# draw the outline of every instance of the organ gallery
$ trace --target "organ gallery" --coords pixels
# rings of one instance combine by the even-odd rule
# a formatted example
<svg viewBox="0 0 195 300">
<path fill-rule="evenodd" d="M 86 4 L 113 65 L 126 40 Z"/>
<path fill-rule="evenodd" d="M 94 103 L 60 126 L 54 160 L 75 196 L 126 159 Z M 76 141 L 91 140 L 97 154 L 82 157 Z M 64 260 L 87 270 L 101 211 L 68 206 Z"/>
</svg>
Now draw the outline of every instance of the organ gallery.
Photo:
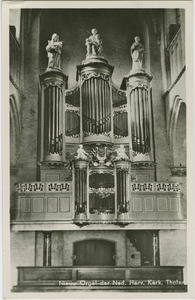
<svg viewBox="0 0 195 300">
<path fill-rule="evenodd" d="M 141 9 L 113 10 L 82 10 L 52 9 L 44 10 L 22 9 L 20 19 L 21 25 L 20 42 L 17 41 L 13 26 L 10 26 L 10 35 L 11 47 L 16 49 L 10 52 L 11 57 L 19 51 L 24 63 L 18 67 L 14 66 L 15 60 L 11 60 L 10 114 L 12 153 L 10 160 L 11 182 L 12 292 L 34 292 L 78 290 L 112 290 L 148 292 L 185 292 L 187 288 L 185 250 L 186 220 L 185 163 L 185 94 L 184 89 L 178 99 L 179 85 L 185 87 L 185 54 L 181 40 L 184 36 L 183 28 L 185 24 L 183 9 L 161 9 L 157 12 L 151 9 L 145 12 Z M 14 108 L 20 101 L 24 105 L 18 108 L 22 126 L 18 131 L 18 138 L 16 143 Z M 17 70 L 22 81 L 17 83 L 25 97 L 21 98 L 13 84 L 15 76 L 13 70 Z M 134 287 L 133 280 L 143 281 L 145 285 Z M 95 286 L 80 284 L 84 281 L 96 281 Z M 148 279 L 162 282 L 152 286 L 148 283 Z M 167 277 L 172 282 L 176 280 L 182 284 L 167 284 Z M 39 30 L 35 32 L 32 27 L 40 23 Z M 121 284 L 112 286 L 111 282 L 118 280 Z M 109 283 L 104 287 L 99 283 L 103 280 Z M 119 21 L 118 28 L 114 24 L 117 17 Z M 79 29 L 74 22 L 75 18 L 80 25 Z M 20 256 L 19 252 L 23 252 L 23 261 Z M 22 43 L 25 35 L 26 43 Z M 176 64 L 177 70 L 173 69 Z"/>
</svg>

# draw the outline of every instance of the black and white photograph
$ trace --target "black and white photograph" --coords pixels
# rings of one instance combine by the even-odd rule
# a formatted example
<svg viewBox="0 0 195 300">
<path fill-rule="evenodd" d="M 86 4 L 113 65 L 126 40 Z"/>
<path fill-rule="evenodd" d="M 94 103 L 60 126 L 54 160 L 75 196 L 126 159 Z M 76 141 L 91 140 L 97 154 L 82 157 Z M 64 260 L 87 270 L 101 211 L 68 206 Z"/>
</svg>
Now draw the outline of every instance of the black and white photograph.
<svg viewBox="0 0 195 300">
<path fill-rule="evenodd" d="M 193 211 L 194 196 L 188 193 L 188 150 L 189 140 L 193 144 L 194 134 L 188 131 L 187 124 L 192 119 L 194 98 L 191 84 L 189 55 L 187 29 L 189 29 L 187 14 L 192 8 L 191 1 L 168 1 L 160 6 L 139 2 L 117 5 L 111 1 L 104 6 L 104 2 L 76 2 L 68 6 L 65 1 L 50 8 L 47 0 L 40 5 L 34 0 L 34 7 L 14 1 L 9 5 L 7 54 L 9 58 L 9 82 L 6 101 L 9 107 L 8 122 L 9 156 L 9 198 L 3 199 L 11 213 L 5 217 L 9 223 L 9 278 L 9 298 L 21 297 L 25 292 L 26 298 L 48 293 L 50 298 L 55 294 L 79 293 L 77 297 L 93 292 L 93 299 L 98 292 L 107 297 L 114 292 L 116 297 L 134 297 L 138 294 L 144 299 L 149 293 L 174 298 L 176 294 L 184 298 L 189 294 L 189 283 L 193 278 L 193 273 L 189 274 L 188 266 L 190 258 L 188 241 L 190 220 L 186 211 Z M 188 105 L 192 105 L 188 116 Z M 194 242 L 192 238 L 192 251 Z"/>
</svg>

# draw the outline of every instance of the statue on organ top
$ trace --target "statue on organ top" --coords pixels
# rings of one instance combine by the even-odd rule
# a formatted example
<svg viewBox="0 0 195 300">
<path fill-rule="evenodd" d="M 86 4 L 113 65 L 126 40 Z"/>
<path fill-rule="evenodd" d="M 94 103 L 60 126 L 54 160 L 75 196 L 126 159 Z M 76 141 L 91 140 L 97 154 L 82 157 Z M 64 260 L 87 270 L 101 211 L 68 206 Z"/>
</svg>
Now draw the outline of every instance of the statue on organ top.
<svg viewBox="0 0 195 300">
<path fill-rule="evenodd" d="M 100 35 L 96 33 L 98 32 L 97 29 L 92 29 L 91 31 L 92 35 L 88 38 L 87 37 L 85 45 L 87 46 L 87 52 L 86 56 L 87 58 L 91 56 L 102 56 L 103 51 L 102 42 L 103 42 L 101 38 L 100 40 Z"/>
<path fill-rule="evenodd" d="M 135 41 L 132 45 L 130 51 L 132 59 L 132 68 L 131 72 L 143 71 L 142 66 L 144 50 L 144 46 L 140 43 L 140 39 L 137 35 L 134 39 L 135 39 Z"/>
<path fill-rule="evenodd" d="M 61 69 L 61 59 L 62 43 L 63 42 L 59 41 L 59 37 L 55 32 L 52 36 L 51 41 L 49 40 L 47 45 L 46 50 L 48 54 L 48 67 L 46 68 L 53 69 Z"/>
</svg>

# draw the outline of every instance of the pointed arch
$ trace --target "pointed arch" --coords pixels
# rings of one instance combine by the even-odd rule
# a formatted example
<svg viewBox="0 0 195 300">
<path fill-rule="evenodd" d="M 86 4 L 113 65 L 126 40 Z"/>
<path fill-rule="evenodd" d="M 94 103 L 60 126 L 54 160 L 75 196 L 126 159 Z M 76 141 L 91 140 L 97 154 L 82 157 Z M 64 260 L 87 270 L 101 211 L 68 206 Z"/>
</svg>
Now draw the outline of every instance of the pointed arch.
<svg viewBox="0 0 195 300">
<path fill-rule="evenodd" d="M 184 100 L 178 95 L 177 95 L 174 100 L 172 108 L 170 115 L 168 131 L 168 139 L 170 147 L 172 151 L 173 159 L 173 163 L 174 165 L 178 165 L 178 158 L 175 156 L 178 156 L 180 151 L 180 156 L 184 156 L 184 154 L 186 147 L 185 142 L 186 134 L 185 129 L 186 131 L 186 104 Z M 182 136 L 183 137 L 180 136 L 179 140 L 178 137 L 178 133 L 179 131 Z M 180 116 L 182 117 L 182 122 L 178 121 Z M 181 158 L 182 162 L 184 163 L 185 159 L 186 158 Z M 184 147 L 185 149 L 182 148 Z"/>
</svg>

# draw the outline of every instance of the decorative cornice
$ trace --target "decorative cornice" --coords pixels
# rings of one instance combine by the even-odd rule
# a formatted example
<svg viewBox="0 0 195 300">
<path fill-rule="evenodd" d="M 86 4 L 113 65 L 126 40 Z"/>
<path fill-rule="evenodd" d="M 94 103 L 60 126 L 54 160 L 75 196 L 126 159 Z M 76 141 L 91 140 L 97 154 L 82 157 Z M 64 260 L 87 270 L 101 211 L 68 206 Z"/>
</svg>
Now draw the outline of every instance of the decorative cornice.
<svg viewBox="0 0 195 300">
<path fill-rule="evenodd" d="M 44 81 L 44 85 L 47 89 L 49 86 L 55 87 L 56 86 L 61 89 L 62 89 L 62 87 L 64 84 L 64 82 L 58 82 L 50 81 L 52 82 L 46 81 Z"/>
<path fill-rule="evenodd" d="M 61 161 L 42 161 L 37 163 L 39 164 L 37 165 L 42 166 L 51 166 L 49 167 L 62 166 L 67 167 L 69 164 L 67 162 Z"/>
<path fill-rule="evenodd" d="M 82 83 L 87 80 L 91 78 L 101 78 L 106 81 L 109 81 L 110 76 L 106 74 L 100 73 L 89 73 L 87 74 L 82 74 Z"/>
<path fill-rule="evenodd" d="M 130 88 L 130 93 L 134 90 L 138 88 L 142 89 L 146 89 L 144 90 L 148 91 L 148 87 L 142 84 L 137 84 L 139 85 L 132 87 L 133 86 L 129 86 Z"/>
<path fill-rule="evenodd" d="M 116 88 L 116 87 L 113 86 L 113 84 L 112 84 L 112 88 L 113 92 L 117 93 L 119 95 L 126 97 L 126 92 Z"/>
</svg>

